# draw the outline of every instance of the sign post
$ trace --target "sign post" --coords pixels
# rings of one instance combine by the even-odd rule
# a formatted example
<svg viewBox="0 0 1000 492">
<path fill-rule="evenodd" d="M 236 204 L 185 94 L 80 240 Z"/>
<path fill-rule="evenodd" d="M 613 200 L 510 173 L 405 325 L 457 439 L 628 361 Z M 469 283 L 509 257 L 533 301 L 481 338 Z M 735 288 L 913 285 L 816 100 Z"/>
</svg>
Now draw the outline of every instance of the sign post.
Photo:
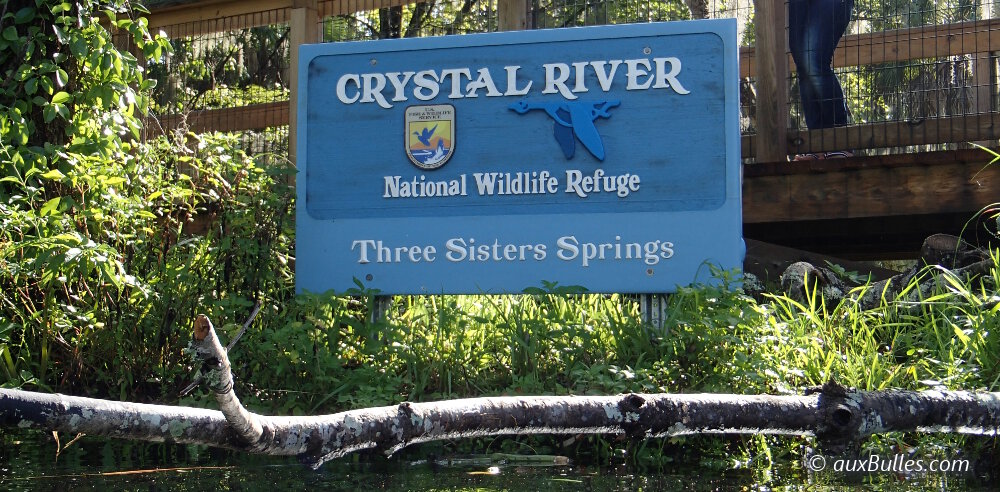
<svg viewBox="0 0 1000 492">
<path fill-rule="evenodd" d="M 301 47 L 298 144 L 297 283 L 298 291 L 347 291 L 360 283 L 386 294 L 518 293 L 546 282 L 580 286 L 594 292 L 663 293 L 694 282 L 711 281 L 710 264 L 726 269 L 741 267 L 744 253 L 740 188 L 736 22 L 726 19 L 313 45 Z"/>
</svg>

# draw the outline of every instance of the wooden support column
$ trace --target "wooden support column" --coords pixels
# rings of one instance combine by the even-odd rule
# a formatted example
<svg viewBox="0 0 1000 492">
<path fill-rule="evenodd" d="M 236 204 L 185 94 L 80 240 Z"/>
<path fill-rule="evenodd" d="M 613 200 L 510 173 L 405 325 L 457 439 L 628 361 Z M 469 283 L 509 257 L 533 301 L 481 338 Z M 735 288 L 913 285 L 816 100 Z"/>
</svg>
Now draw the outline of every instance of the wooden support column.
<svg viewBox="0 0 1000 492">
<path fill-rule="evenodd" d="M 788 84 L 785 78 L 789 72 L 788 63 L 786 26 L 787 20 L 786 0 L 754 0 L 755 5 L 756 59 L 757 118 L 758 132 L 755 153 L 757 162 L 785 162 L 788 154 L 787 128 L 788 114 Z"/>
<path fill-rule="evenodd" d="M 509 31 L 526 30 L 532 28 L 529 12 L 530 12 L 530 0 L 497 0 L 499 31 Z"/>
<path fill-rule="evenodd" d="M 289 22 L 290 65 L 289 130 L 289 160 L 296 165 L 297 126 L 298 114 L 297 108 L 298 102 L 299 47 L 303 44 L 319 42 L 319 18 L 317 0 L 294 0 L 290 13 Z M 291 184 L 294 184 L 295 176 L 291 175 Z"/>
<path fill-rule="evenodd" d="M 983 114 L 991 112 L 993 108 L 993 98 L 996 88 L 995 79 L 996 75 L 993 58 L 994 52 L 977 49 L 973 59 L 973 81 L 974 107 L 976 113 Z M 992 4 L 985 4 L 980 7 L 980 20 L 993 18 Z M 991 142 L 982 141 L 980 145 L 989 146 Z"/>
</svg>

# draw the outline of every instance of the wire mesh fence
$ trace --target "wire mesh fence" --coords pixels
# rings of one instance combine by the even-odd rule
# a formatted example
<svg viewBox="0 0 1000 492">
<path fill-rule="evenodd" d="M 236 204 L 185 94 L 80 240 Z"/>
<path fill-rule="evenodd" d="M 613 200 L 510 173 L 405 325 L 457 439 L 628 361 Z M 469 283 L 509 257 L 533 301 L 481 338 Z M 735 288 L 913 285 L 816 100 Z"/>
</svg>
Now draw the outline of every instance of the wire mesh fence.
<svg viewBox="0 0 1000 492">
<path fill-rule="evenodd" d="M 856 0 L 846 36 L 840 41 L 840 52 L 834 56 L 835 71 L 842 85 L 849 116 L 848 125 L 860 126 L 851 142 L 868 143 L 867 154 L 904 153 L 960 148 L 982 137 L 980 117 L 993 116 L 997 106 L 996 59 L 994 51 L 1000 41 L 1000 25 L 992 20 L 999 13 L 995 2 L 974 0 L 926 0 L 890 1 Z M 789 77 L 790 97 L 790 129 L 806 129 L 798 77 L 793 74 Z M 830 148 L 831 142 L 815 141 L 815 147 Z"/>
<path fill-rule="evenodd" d="M 498 30 L 498 18 L 496 0 L 437 0 L 377 9 L 366 10 L 345 14 L 325 17 L 322 22 L 322 42 L 359 41 L 381 39 L 422 37 L 493 32 Z"/>
<path fill-rule="evenodd" d="M 795 152 L 830 149 L 840 145 L 871 154 L 951 149 L 992 138 L 998 104 L 996 51 L 1000 50 L 1000 9 L 993 0 L 855 0 L 849 26 L 833 57 L 834 70 L 843 88 L 850 132 L 831 134 L 813 132 Z M 147 129 L 150 135 L 179 129 L 247 132 L 248 148 L 281 151 L 280 136 L 287 134 L 290 71 L 289 7 L 159 27 L 171 37 L 174 53 L 148 65 L 148 74 L 157 80 L 155 116 Z M 318 18 L 318 42 L 359 41 L 403 37 L 454 35 L 499 31 L 500 22 L 497 0 L 434 0 L 420 3 L 401 0 L 360 0 L 354 3 L 330 2 L 339 13 Z M 710 18 L 736 18 L 740 45 L 752 57 L 756 39 L 754 0 L 526 0 L 528 25 L 535 29 Z M 758 73 L 745 67 L 740 85 L 741 131 L 746 138 L 757 137 Z M 807 129 L 795 64 L 790 60 L 785 82 L 789 108 L 787 128 L 793 132 Z M 792 0 L 814 2 L 839 2 L 845 0 Z"/>
<path fill-rule="evenodd" d="M 158 81 L 153 93 L 154 107 L 145 129 L 147 138 L 172 133 L 218 131 L 236 133 L 248 153 L 267 156 L 271 159 L 288 159 L 288 103 L 290 87 L 290 77 L 288 9 L 282 8 L 233 16 L 158 26 L 159 30 L 169 35 L 172 51 L 160 59 L 149 62 L 146 67 L 147 76 Z"/>
</svg>

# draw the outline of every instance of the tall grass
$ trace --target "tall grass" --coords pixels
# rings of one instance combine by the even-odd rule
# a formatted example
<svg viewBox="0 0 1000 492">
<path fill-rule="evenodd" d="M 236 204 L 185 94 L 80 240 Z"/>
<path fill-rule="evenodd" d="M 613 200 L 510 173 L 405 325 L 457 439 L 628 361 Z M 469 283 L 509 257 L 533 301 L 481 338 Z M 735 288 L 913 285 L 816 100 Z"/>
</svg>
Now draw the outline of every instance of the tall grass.
<svg viewBox="0 0 1000 492">
<path fill-rule="evenodd" d="M 544 293 L 506 296 L 396 296 L 388 313 L 379 322 L 369 322 L 365 298 L 301 296 L 294 310 L 284 313 L 283 326 L 261 327 L 250 335 L 234 359 L 250 358 L 253 370 L 242 379 L 259 393 L 255 405 L 302 411 L 331 411 L 359 405 L 499 394 L 600 394 L 624 392 L 685 392 L 780 393 L 799 392 L 832 379 L 864 389 L 937 387 L 996 390 L 1000 381 L 1000 339 L 997 332 L 1000 307 L 996 286 L 996 267 L 991 277 L 968 282 L 938 267 L 928 267 L 899 296 L 874 309 L 862 309 L 852 296 L 831 304 L 811 290 L 804 303 L 779 294 L 759 303 L 725 281 L 716 285 L 683 288 L 669 298 L 668 316 L 658 328 L 643 322 L 636 303 L 622 295 Z M 281 395 L 294 388 L 294 403 L 289 404 Z"/>
</svg>

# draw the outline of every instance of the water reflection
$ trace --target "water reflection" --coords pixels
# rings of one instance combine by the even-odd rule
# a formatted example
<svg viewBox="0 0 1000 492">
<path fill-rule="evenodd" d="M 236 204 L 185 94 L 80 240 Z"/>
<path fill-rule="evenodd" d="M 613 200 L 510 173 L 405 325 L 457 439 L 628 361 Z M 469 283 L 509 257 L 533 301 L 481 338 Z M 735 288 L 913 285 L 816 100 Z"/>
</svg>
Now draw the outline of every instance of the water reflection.
<svg viewBox="0 0 1000 492">
<path fill-rule="evenodd" d="M 86 437 L 58 451 L 55 439 L 40 433 L 0 431 L 0 490 L 94 490 L 209 491 L 229 490 L 252 491 L 300 490 L 481 491 L 592 491 L 647 490 L 743 491 L 766 490 L 946 490 L 983 491 L 997 489 L 972 475 L 961 477 L 937 475 L 917 476 L 843 477 L 832 473 L 810 474 L 794 463 L 765 470 L 742 469 L 736 470 L 705 466 L 678 466 L 655 472 L 637 472 L 624 466 L 613 468 L 583 466 L 554 459 L 545 467 L 536 462 L 518 463 L 498 454 L 455 458 L 447 460 L 394 459 L 354 456 L 331 462 L 315 471 L 293 459 L 252 456 L 193 446 L 146 444 Z"/>
</svg>

